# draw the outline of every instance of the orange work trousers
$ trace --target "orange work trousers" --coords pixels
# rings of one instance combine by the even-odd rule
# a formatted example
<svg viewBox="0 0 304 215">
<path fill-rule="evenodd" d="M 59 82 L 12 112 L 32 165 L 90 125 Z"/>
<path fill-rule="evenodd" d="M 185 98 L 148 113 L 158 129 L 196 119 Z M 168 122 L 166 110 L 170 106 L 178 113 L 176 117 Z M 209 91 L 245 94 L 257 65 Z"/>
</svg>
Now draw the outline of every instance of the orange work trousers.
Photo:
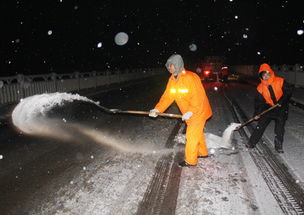
<svg viewBox="0 0 304 215">
<path fill-rule="evenodd" d="M 185 160 L 188 164 L 195 165 L 199 162 L 197 156 L 208 156 L 208 151 L 204 134 L 204 128 L 206 121 L 207 120 L 202 120 L 201 122 L 187 125 L 186 134 L 185 158 Z"/>
</svg>

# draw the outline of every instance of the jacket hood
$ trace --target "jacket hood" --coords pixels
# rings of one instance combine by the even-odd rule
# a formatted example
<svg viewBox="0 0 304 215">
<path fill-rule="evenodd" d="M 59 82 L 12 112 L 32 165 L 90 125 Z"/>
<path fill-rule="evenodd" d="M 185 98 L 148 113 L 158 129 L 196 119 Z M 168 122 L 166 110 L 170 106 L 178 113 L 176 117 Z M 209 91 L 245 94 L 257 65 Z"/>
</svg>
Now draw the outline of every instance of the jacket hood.
<svg viewBox="0 0 304 215">
<path fill-rule="evenodd" d="M 265 64 L 261 64 L 259 70 L 258 74 L 262 84 L 267 86 L 271 84 L 273 81 L 275 77 L 274 71 L 272 69 L 268 64 L 264 63 Z M 270 74 L 270 78 L 268 80 L 264 80 L 260 77 L 260 73 L 264 71 L 268 71 Z"/>
<path fill-rule="evenodd" d="M 170 56 L 167 61 L 165 65 L 168 70 L 169 70 L 169 65 L 172 64 L 173 64 L 176 70 L 176 74 L 177 72 L 178 74 L 182 71 L 184 67 L 184 63 L 182 58 L 181 55 L 177 54 L 174 54 Z"/>
</svg>

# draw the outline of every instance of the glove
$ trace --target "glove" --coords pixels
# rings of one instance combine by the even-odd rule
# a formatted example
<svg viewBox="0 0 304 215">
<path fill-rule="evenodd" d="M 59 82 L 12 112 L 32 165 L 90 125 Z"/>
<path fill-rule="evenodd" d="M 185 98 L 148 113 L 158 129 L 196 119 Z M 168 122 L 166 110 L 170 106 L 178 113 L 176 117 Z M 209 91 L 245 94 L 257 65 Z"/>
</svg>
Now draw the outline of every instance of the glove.
<svg viewBox="0 0 304 215">
<path fill-rule="evenodd" d="M 182 120 L 185 121 L 183 120 L 188 120 L 192 117 L 193 113 L 189 111 L 187 112 L 186 113 L 182 115 Z"/>
<path fill-rule="evenodd" d="M 254 115 L 254 120 L 258 120 L 262 117 L 260 115 L 256 115 L 255 117 Z"/>
<path fill-rule="evenodd" d="M 158 116 L 157 112 L 158 113 L 160 112 L 156 109 L 152 109 L 151 111 L 150 109 L 149 115 L 150 117 L 154 117 L 154 118 Z"/>
</svg>

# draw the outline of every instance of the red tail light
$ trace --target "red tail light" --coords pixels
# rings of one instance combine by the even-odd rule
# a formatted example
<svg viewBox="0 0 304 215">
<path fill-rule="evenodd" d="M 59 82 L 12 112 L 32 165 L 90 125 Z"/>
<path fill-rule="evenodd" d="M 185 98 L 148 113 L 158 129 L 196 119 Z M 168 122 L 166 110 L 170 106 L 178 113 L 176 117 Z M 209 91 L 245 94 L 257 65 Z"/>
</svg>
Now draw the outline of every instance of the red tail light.
<svg viewBox="0 0 304 215">
<path fill-rule="evenodd" d="M 209 72 L 211 71 L 207 70 L 205 72 L 204 70 L 204 75 L 207 76 L 211 73 Z"/>
</svg>

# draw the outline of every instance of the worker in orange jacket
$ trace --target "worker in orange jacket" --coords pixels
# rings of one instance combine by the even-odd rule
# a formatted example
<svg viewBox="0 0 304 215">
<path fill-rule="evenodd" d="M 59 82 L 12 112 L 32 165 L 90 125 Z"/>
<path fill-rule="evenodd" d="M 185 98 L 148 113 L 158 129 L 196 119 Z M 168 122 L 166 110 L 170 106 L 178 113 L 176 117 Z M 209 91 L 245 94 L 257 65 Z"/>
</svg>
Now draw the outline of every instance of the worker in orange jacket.
<svg viewBox="0 0 304 215">
<path fill-rule="evenodd" d="M 244 145 L 248 148 L 254 148 L 255 146 L 261 138 L 266 128 L 269 124 L 271 120 L 275 120 L 275 136 L 274 143 L 275 149 L 279 154 L 284 152 L 282 147 L 283 145 L 284 129 L 285 123 L 288 117 L 288 106 L 289 100 L 292 94 L 293 86 L 280 77 L 276 76 L 271 68 L 268 64 L 265 63 L 260 65 L 259 72 L 258 71 L 261 82 L 257 87 L 255 99 L 255 113 L 254 111 L 255 120 L 259 120 L 257 125 L 252 134 L 248 142 L 248 143 Z M 259 117 L 258 114 L 276 104 L 280 105 L 269 112 Z"/>
<path fill-rule="evenodd" d="M 208 157 L 208 151 L 204 135 L 204 127 L 207 119 L 209 119 L 212 115 L 212 110 L 205 92 L 204 88 L 198 75 L 190 71 L 185 70 L 183 60 L 181 56 L 177 54 L 170 56 L 166 63 L 166 67 L 171 74 L 172 74 L 169 79 L 165 90 L 158 103 L 154 109 L 150 110 L 149 117 L 156 117 L 158 112 L 162 113 L 175 101 L 179 108 L 182 114 L 182 120 L 186 121 L 187 126 L 186 135 L 185 160 L 178 164 L 183 167 L 196 166 L 199 158 Z"/>
</svg>

